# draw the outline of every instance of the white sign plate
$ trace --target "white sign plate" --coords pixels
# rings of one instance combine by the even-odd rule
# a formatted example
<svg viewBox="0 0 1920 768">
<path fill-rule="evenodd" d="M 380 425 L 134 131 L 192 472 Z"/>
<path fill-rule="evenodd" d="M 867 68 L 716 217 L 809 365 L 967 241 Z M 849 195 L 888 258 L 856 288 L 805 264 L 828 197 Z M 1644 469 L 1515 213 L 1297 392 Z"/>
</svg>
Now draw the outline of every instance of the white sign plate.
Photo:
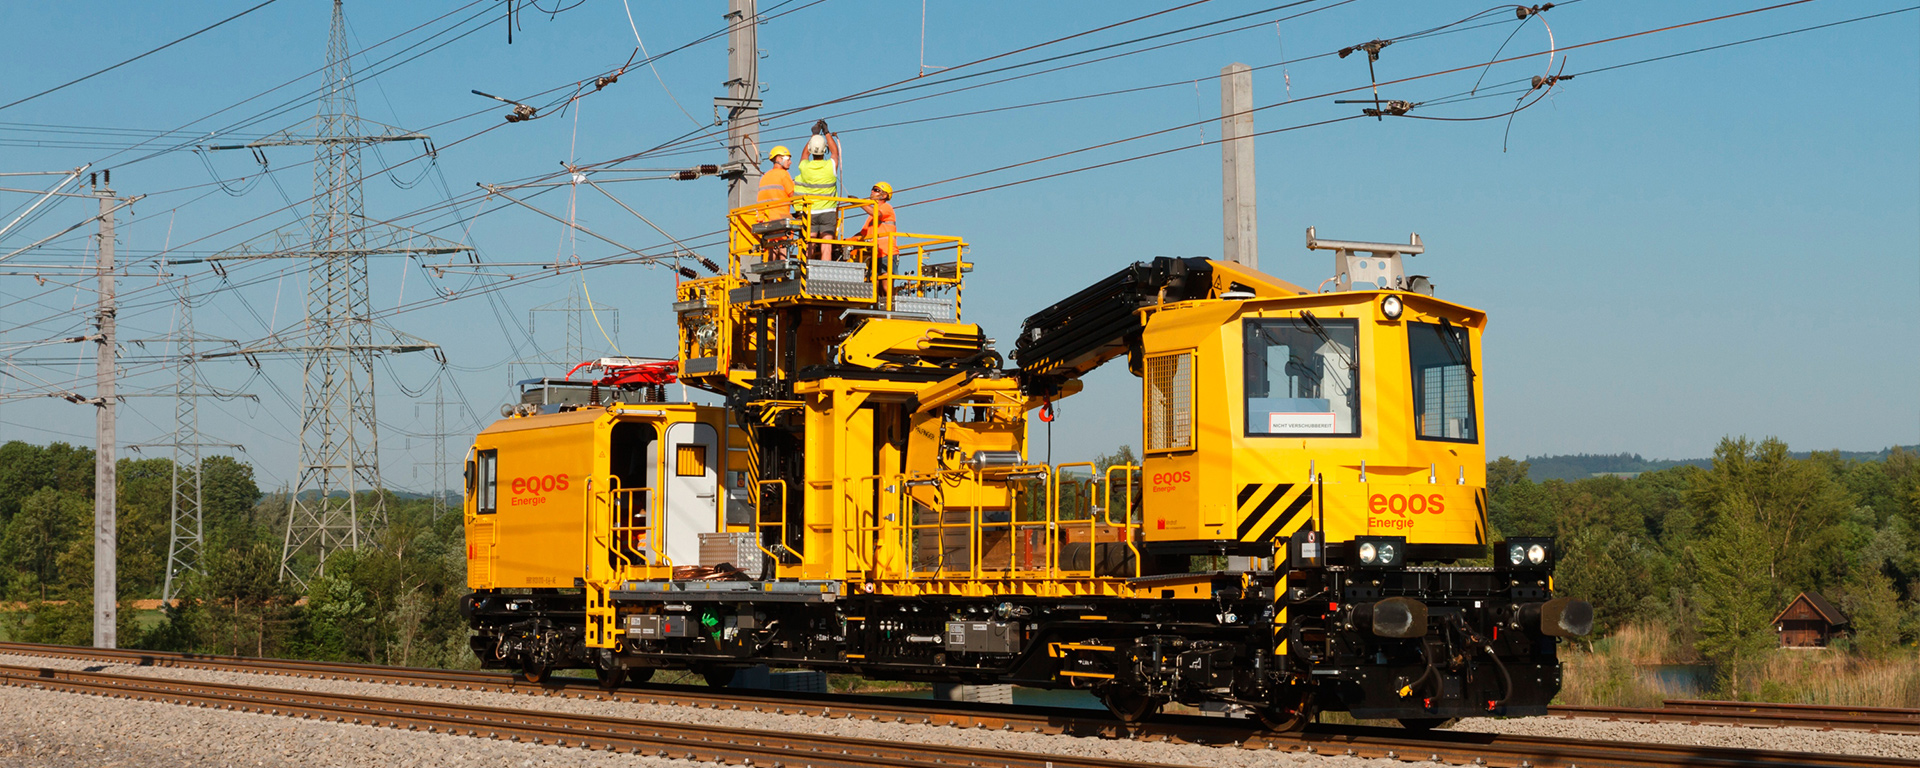
<svg viewBox="0 0 1920 768">
<path fill-rule="evenodd" d="M 1268 414 L 1268 433 L 1297 433 L 1334 434 L 1338 432 L 1336 414 L 1330 412 L 1322 413 L 1286 413 L 1274 412 Z"/>
</svg>

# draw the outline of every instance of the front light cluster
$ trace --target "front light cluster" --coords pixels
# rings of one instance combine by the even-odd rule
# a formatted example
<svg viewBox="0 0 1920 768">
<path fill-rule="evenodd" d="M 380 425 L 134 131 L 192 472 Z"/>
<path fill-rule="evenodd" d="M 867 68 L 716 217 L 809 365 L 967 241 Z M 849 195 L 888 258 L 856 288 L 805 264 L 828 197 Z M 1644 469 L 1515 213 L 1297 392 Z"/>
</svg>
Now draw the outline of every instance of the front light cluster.
<svg viewBox="0 0 1920 768">
<path fill-rule="evenodd" d="M 1355 541 L 1355 554 L 1359 565 L 1367 567 L 1392 567 L 1401 565 L 1404 558 L 1405 546 L 1404 537 L 1357 537 Z"/>
<path fill-rule="evenodd" d="M 1509 547 L 1509 560 L 1511 565 L 1518 566 L 1523 564 L 1540 565 L 1545 562 L 1546 549 L 1543 545 L 1537 544 L 1530 545 L 1512 544 Z"/>
<path fill-rule="evenodd" d="M 1546 567 L 1552 560 L 1552 541 L 1545 539 L 1515 539 L 1500 543 L 1499 550 L 1504 550 L 1504 556 L 1496 556 L 1496 564 L 1511 568 L 1529 568 Z"/>
</svg>

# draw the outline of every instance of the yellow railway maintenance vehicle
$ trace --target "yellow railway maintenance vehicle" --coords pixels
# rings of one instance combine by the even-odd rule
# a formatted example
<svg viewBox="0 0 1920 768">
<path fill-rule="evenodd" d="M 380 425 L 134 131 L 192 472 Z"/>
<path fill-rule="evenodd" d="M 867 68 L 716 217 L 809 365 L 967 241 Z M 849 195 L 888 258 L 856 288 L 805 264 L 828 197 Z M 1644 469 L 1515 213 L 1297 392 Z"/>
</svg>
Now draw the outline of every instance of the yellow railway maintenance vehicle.
<svg viewBox="0 0 1920 768">
<path fill-rule="evenodd" d="M 1551 540 L 1494 542 L 1491 568 L 1457 564 L 1488 557 L 1480 352 L 1483 312 L 1433 297 L 1430 282 L 1403 269 L 1421 245 L 1322 241 L 1309 229 L 1308 248 L 1333 251 L 1336 276 L 1313 291 L 1225 261 L 1165 258 L 1133 265 L 1026 319 L 1007 367 L 979 326 L 960 320 L 968 246 L 959 238 L 898 233 L 893 256 L 874 240 L 812 239 L 780 203 L 732 210 L 730 260 L 717 274 L 678 286 L 678 381 L 725 397 L 723 407 L 664 402 L 656 383 L 529 381 L 521 403 L 474 440 L 466 505 L 472 647 L 485 665 L 540 677 L 553 668 L 592 667 L 609 687 L 665 669 L 691 669 L 720 684 L 747 665 L 772 664 L 895 679 L 1089 689 L 1125 720 L 1145 717 L 1167 702 L 1223 705 L 1285 728 L 1326 709 L 1423 726 L 1462 716 L 1542 714 L 1559 687 L 1558 640 L 1590 630 L 1590 605 L 1553 594 Z M 1082 375 L 1119 356 L 1142 379 L 1143 456 L 1138 466 L 1046 465 L 1028 459 L 1029 416 L 1080 390 Z M 801 259 L 825 241 L 839 260 Z M 831 198 L 846 210 L 872 201 Z"/>
</svg>

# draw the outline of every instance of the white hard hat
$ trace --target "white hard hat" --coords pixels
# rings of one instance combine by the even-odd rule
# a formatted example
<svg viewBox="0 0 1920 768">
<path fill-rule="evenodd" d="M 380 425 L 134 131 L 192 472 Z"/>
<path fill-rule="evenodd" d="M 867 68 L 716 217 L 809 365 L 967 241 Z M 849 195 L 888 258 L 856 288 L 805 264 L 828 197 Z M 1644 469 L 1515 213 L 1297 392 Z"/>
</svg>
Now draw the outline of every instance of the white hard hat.
<svg viewBox="0 0 1920 768">
<path fill-rule="evenodd" d="M 809 155 L 818 156 L 825 156 L 828 152 L 828 142 L 826 136 L 822 135 L 814 135 L 809 140 L 807 146 L 807 151 Z"/>
</svg>

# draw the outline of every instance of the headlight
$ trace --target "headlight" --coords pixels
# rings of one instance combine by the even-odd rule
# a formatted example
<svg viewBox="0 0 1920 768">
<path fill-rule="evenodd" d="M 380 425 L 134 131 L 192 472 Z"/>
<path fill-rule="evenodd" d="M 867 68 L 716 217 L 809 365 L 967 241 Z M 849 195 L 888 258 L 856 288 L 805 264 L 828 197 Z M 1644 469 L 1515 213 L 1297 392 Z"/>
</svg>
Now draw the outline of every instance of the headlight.
<svg viewBox="0 0 1920 768">
<path fill-rule="evenodd" d="M 1381 303 L 1381 310 L 1388 320 L 1397 320 L 1401 317 L 1404 308 L 1402 299 L 1396 295 L 1391 295 L 1384 297 Z"/>
<path fill-rule="evenodd" d="M 1407 552 L 1405 538 L 1396 536 L 1361 536 L 1354 539 L 1352 543 L 1349 557 L 1353 558 L 1352 563 L 1361 567 L 1382 568 L 1396 568 L 1402 566 L 1404 557 Z"/>
<path fill-rule="evenodd" d="M 1550 569 L 1554 564 L 1555 553 L 1553 540 L 1545 537 L 1517 537 L 1498 542 L 1493 550 L 1495 555 L 1493 564 L 1496 570 L 1523 570 Z"/>
</svg>

